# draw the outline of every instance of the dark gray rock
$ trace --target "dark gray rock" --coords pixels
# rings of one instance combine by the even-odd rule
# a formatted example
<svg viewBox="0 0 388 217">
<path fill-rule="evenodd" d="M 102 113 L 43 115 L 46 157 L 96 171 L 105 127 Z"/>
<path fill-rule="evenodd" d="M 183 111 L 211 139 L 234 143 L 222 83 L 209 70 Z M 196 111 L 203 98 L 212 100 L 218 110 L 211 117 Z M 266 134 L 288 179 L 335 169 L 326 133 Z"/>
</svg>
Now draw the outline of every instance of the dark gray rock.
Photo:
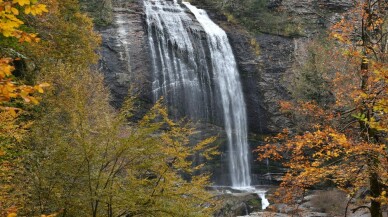
<svg viewBox="0 0 388 217">
<path fill-rule="evenodd" d="M 230 194 L 224 194 L 216 196 L 216 200 L 217 199 L 222 201 L 221 208 L 216 212 L 214 216 L 219 217 L 231 217 L 248 215 L 250 212 L 261 210 L 261 200 L 256 193 L 232 193 Z"/>
<path fill-rule="evenodd" d="M 300 34 L 310 37 L 312 37 L 317 33 L 331 25 L 333 21 L 337 20 L 338 14 L 343 12 L 347 10 L 353 6 L 354 1 L 350 0 L 270 0 L 269 7 L 272 10 L 276 12 L 273 13 L 278 13 L 277 11 L 281 11 L 289 17 L 289 22 L 300 26 L 302 28 L 299 30 Z"/>
<path fill-rule="evenodd" d="M 198 7 L 205 6 L 211 18 L 223 28 L 227 33 L 235 54 L 239 68 L 247 107 L 249 131 L 255 134 L 269 134 L 279 132 L 284 128 L 292 126 L 290 120 L 281 113 L 279 107 L 279 101 L 290 99 L 284 75 L 290 73 L 297 54 L 301 46 L 319 33 L 325 30 L 342 15 L 340 13 L 345 11 L 352 7 L 353 0 L 269 0 L 267 6 L 273 13 L 274 17 L 286 14 L 289 19 L 290 24 L 290 28 L 298 28 L 297 30 L 287 29 L 288 32 L 299 32 L 293 36 L 282 36 L 282 34 L 266 34 L 248 33 L 243 26 L 236 24 L 228 23 L 220 8 L 213 7 L 199 0 L 194 0 Z M 255 39 L 259 48 L 259 54 L 252 46 L 251 39 Z"/>
<path fill-rule="evenodd" d="M 151 66 L 148 50 L 148 46 L 144 24 L 144 17 L 142 5 L 140 1 L 134 1 L 130 2 L 126 1 L 117 0 L 113 2 L 113 21 L 111 25 L 98 29 L 102 36 L 102 42 L 100 68 L 104 74 L 106 85 L 110 88 L 112 96 L 112 105 L 119 109 L 123 102 L 127 97 L 129 92 L 133 96 L 137 96 L 139 100 L 139 105 L 148 107 L 152 104 L 151 85 Z"/>
<path fill-rule="evenodd" d="M 250 145 L 252 150 L 260 144 L 257 135 L 277 133 L 286 127 L 292 126 L 290 120 L 281 113 L 278 104 L 279 100 L 286 100 L 290 98 L 286 88 L 286 82 L 283 76 L 289 73 L 301 46 L 309 37 L 313 37 L 320 31 L 325 29 L 330 23 L 338 18 L 341 12 L 351 7 L 351 0 L 270 0 L 267 7 L 274 11 L 281 9 L 293 19 L 303 23 L 304 37 L 299 36 L 291 37 L 269 34 L 255 34 L 247 32 L 241 25 L 228 23 L 226 17 L 216 9 L 206 5 L 207 11 L 212 19 L 222 27 L 227 33 L 237 61 L 247 108 L 248 124 L 250 135 Z M 153 102 L 151 87 L 152 75 L 151 62 L 147 38 L 147 30 L 145 22 L 142 1 L 138 0 L 129 1 L 121 0 L 115 0 L 113 4 L 114 8 L 114 20 L 112 25 L 99 29 L 103 40 L 101 52 L 100 68 L 104 73 L 106 83 L 112 91 L 112 104 L 119 109 L 128 94 L 135 95 L 139 98 L 138 104 L 143 111 L 147 111 Z M 213 172 L 215 182 L 219 184 L 230 184 L 228 169 L 228 162 L 226 142 L 221 121 L 217 118 L 211 122 L 202 124 L 199 128 L 199 133 L 195 141 L 199 141 L 207 136 L 220 135 L 218 142 L 219 148 L 221 154 L 210 162 L 205 170 Z M 260 168 L 268 168 L 268 165 L 262 165 L 255 161 L 257 153 L 252 153 L 251 159 L 253 178 L 263 173 Z M 201 27 L 194 22 L 189 28 L 195 37 L 206 38 Z M 198 158 L 195 162 L 202 163 L 202 159 Z M 256 45 L 252 45 L 252 40 L 256 41 Z M 220 109 L 214 109 L 216 113 Z M 195 1 L 199 3 L 203 1 Z"/>
<path fill-rule="evenodd" d="M 230 42 L 233 48 L 238 65 L 240 74 L 240 78 L 242 83 L 245 100 L 247 111 L 249 131 L 262 134 L 270 132 L 268 127 L 270 120 L 270 114 L 266 110 L 266 105 L 264 104 L 262 99 L 264 95 L 263 89 L 259 86 L 258 79 L 260 77 L 259 64 L 260 64 L 250 43 L 251 39 L 248 34 L 244 31 L 240 29 L 235 32 L 236 28 L 229 28 L 224 25 L 224 29 L 227 31 Z"/>
<path fill-rule="evenodd" d="M 247 110 L 249 132 L 256 134 L 269 134 L 278 132 L 282 129 L 290 125 L 290 121 L 279 112 L 278 100 L 283 100 L 289 98 L 288 94 L 282 83 L 283 74 L 292 67 L 294 51 L 294 42 L 293 38 L 277 36 L 266 34 L 254 35 L 249 33 L 240 26 L 216 19 L 221 16 L 214 13 L 209 13 L 213 20 L 217 22 L 227 33 L 235 55 L 239 69 Z M 252 44 L 252 39 L 257 42 L 257 52 Z"/>
</svg>

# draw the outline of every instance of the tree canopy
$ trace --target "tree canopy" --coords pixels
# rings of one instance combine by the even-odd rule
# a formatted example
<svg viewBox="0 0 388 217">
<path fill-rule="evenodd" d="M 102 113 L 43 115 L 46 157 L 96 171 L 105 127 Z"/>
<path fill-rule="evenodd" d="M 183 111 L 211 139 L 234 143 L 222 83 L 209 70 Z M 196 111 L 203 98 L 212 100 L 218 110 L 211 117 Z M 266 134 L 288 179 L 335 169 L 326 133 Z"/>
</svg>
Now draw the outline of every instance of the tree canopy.
<svg viewBox="0 0 388 217">
<path fill-rule="evenodd" d="M 336 46 L 329 51 L 322 49 L 319 55 L 326 55 L 331 54 L 330 58 L 323 57 L 329 67 L 334 63 L 345 64 L 336 62 L 336 58 L 345 59 L 350 66 L 337 71 L 329 68 L 319 71 L 320 82 L 324 82 L 330 92 L 333 101 L 319 102 L 313 97 L 307 95 L 301 100 L 290 101 L 281 103 L 283 110 L 296 118 L 301 126 L 298 131 L 287 130 L 275 137 L 268 140 L 268 144 L 258 148 L 260 159 L 271 158 L 284 161 L 284 165 L 287 171 L 277 195 L 287 202 L 303 196 L 306 190 L 325 182 L 335 186 L 348 193 L 352 200 L 362 189 L 369 189 L 369 195 L 366 200 L 372 204 L 368 208 L 373 216 L 382 216 L 381 206 L 387 204 L 388 176 L 388 143 L 387 139 L 388 127 L 387 123 L 388 117 L 388 98 L 387 31 L 387 1 L 368 0 L 358 1 L 354 8 L 346 13 L 341 20 L 332 26 L 330 34 L 330 41 Z"/>
<path fill-rule="evenodd" d="M 210 216 L 216 206 L 211 194 L 204 189 L 210 182 L 208 174 L 198 175 L 197 171 L 204 165 L 194 166 L 190 160 L 193 155 L 200 153 L 208 158 L 217 153 L 209 146 L 215 139 L 210 138 L 195 144 L 189 144 L 189 138 L 195 131 L 188 125 L 170 120 L 164 107 L 157 103 L 141 120 L 133 121 L 130 113 L 136 109 L 131 100 L 119 111 L 112 108 L 108 89 L 104 85 L 103 76 L 95 68 L 98 58 L 98 51 L 101 39 L 95 31 L 93 22 L 81 9 L 77 0 L 2 0 L 0 4 L 1 55 L 0 66 L 0 210 L 0 216 L 175 216 Z"/>
</svg>

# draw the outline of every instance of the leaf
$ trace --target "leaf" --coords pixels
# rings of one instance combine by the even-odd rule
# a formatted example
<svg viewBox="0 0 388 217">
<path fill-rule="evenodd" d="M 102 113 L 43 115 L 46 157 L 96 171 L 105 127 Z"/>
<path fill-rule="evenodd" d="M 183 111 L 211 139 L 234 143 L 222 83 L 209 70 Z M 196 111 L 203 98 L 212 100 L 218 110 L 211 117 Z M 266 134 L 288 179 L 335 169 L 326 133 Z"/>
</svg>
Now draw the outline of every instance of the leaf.
<svg viewBox="0 0 388 217">
<path fill-rule="evenodd" d="M 31 12 L 31 7 L 28 6 L 24 8 L 26 9 L 24 10 L 25 12 L 25 14 L 30 14 Z"/>
<path fill-rule="evenodd" d="M 17 9 L 13 7 L 11 9 L 13 14 L 18 15 L 19 15 L 19 13 L 18 9 Z"/>
<path fill-rule="evenodd" d="M 30 0 L 13 0 L 13 3 L 17 3 L 21 6 L 28 5 L 30 4 Z"/>
</svg>

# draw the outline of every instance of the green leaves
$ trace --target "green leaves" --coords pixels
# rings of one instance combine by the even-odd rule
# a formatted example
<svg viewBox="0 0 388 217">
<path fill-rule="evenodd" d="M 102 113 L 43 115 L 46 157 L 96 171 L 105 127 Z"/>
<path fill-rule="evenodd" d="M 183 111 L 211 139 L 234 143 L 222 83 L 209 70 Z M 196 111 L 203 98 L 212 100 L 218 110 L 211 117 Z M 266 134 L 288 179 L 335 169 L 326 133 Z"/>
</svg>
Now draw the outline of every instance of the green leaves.
<svg viewBox="0 0 388 217">
<path fill-rule="evenodd" d="M 357 113 L 359 114 L 352 114 L 352 118 L 353 117 L 363 122 L 369 121 L 368 120 L 365 114 L 361 113 Z"/>
</svg>

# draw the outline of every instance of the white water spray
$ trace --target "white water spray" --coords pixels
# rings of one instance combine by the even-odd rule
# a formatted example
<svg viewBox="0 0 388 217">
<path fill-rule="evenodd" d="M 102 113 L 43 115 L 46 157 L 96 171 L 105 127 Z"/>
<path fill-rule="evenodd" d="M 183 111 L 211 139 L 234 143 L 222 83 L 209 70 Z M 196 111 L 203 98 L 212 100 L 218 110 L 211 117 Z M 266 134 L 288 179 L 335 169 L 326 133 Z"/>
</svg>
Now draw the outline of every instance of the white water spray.
<svg viewBox="0 0 388 217">
<path fill-rule="evenodd" d="M 185 2 L 182 4 L 185 4 L 195 16 L 198 21 L 202 26 L 207 34 L 207 39 L 210 50 L 212 62 L 212 68 L 219 85 L 224 113 L 224 123 L 228 139 L 229 155 L 229 167 L 231 175 L 232 185 L 234 187 L 243 187 L 250 186 L 251 182 L 249 160 L 249 148 L 247 138 L 247 125 L 245 104 L 236 63 L 229 41 L 225 32 L 210 19 L 205 11 L 197 8 L 189 3 Z"/>
<path fill-rule="evenodd" d="M 182 114 L 193 119 L 217 122 L 217 112 L 222 111 L 222 118 L 228 141 L 228 160 L 232 187 L 242 191 L 255 193 L 262 199 L 262 208 L 265 209 L 269 204 L 265 196 L 265 191 L 255 189 L 251 184 L 249 157 L 249 148 L 247 138 L 247 125 L 245 104 L 236 61 L 226 33 L 210 19 L 205 11 L 197 8 L 186 2 L 182 2 L 194 15 L 197 22 L 193 21 L 193 17 L 188 15 L 185 8 L 176 1 L 158 0 L 145 0 L 144 4 L 147 17 L 149 46 L 151 51 L 153 72 L 153 92 L 155 100 L 163 96 L 171 107 L 178 111 L 174 114 Z M 203 29 L 197 28 L 198 22 Z M 205 31 L 205 37 L 201 34 Z"/>
</svg>

